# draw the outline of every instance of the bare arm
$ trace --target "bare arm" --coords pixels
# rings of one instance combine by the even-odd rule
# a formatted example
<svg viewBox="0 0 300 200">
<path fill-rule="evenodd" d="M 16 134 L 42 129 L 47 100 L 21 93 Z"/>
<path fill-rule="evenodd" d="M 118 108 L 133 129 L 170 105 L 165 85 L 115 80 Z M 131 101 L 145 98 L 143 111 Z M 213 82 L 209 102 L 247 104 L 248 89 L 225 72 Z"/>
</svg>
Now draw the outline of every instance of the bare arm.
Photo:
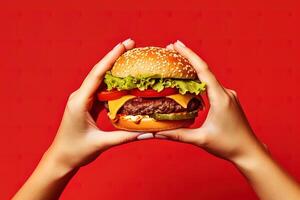
<svg viewBox="0 0 300 200">
<path fill-rule="evenodd" d="M 90 113 L 91 108 L 94 100 L 95 93 L 101 82 L 106 71 L 110 69 L 115 60 L 123 53 L 127 50 L 134 47 L 134 41 L 129 39 L 119 44 L 110 52 L 97 64 L 93 68 L 83 82 L 79 89 L 71 94 L 64 112 L 63 118 L 56 136 L 53 143 L 44 155 L 34 172 L 13 198 L 15 200 L 51 200 L 58 199 L 67 184 L 80 167 L 86 165 L 94 160 L 105 150 L 116 145 L 135 140 L 139 134 L 130 132 L 122 131 L 106 132 L 99 130 Z"/>
<path fill-rule="evenodd" d="M 265 152 L 257 152 L 251 156 L 242 158 L 237 158 L 232 161 L 235 165 L 246 178 L 252 187 L 259 197 L 263 200 L 281 200 L 279 199 L 295 200 L 300 199 L 300 190 L 299 183 L 285 171 L 280 166 L 277 162 L 273 160 L 269 154 Z"/>
<path fill-rule="evenodd" d="M 14 197 L 14 200 L 24 199 L 25 200 L 29 199 L 34 200 L 41 200 L 39 199 L 47 200 L 51 200 L 58 199 L 67 184 L 70 180 L 75 174 L 79 168 L 72 169 L 70 168 L 68 169 L 58 163 L 45 153 L 45 154 L 34 171 L 30 177 L 25 183 Z"/>
<path fill-rule="evenodd" d="M 300 187 L 298 183 L 274 161 L 267 151 L 254 134 L 244 114 L 235 91 L 223 87 L 218 81 L 205 62 L 190 49 L 178 40 L 176 43 L 168 45 L 167 48 L 175 50 L 187 58 L 194 67 L 198 75 L 199 79 L 207 84 L 207 92 L 210 104 L 210 109 L 207 118 L 201 127 L 197 129 L 180 129 L 169 131 L 160 132 L 156 134 L 165 136 L 170 139 L 195 145 L 204 149 L 216 156 L 223 158 L 233 163 L 246 178 L 260 199 L 265 200 L 296 200 L 300 199 Z"/>
</svg>

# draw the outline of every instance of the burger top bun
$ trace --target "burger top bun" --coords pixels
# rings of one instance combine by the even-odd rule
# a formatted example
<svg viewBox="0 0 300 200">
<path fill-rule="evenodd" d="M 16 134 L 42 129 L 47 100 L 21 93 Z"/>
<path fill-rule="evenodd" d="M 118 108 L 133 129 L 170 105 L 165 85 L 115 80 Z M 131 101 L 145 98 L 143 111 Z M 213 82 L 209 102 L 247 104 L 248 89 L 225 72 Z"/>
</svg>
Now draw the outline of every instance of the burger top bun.
<svg viewBox="0 0 300 200">
<path fill-rule="evenodd" d="M 197 79 L 197 75 L 196 72 L 187 59 L 182 56 L 178 53 L 176 51 L 158 47 L 145 47 L 141 48 L 137 48 L 130 50 L 126 52 L 117 59 L 111 71 L 113 76 L 119 77 L 123 78 L 129 76 L 137 77 L 142 76 L 157 76 L 157 78 L 167 78 L 190 79 Z"/>
</svg>

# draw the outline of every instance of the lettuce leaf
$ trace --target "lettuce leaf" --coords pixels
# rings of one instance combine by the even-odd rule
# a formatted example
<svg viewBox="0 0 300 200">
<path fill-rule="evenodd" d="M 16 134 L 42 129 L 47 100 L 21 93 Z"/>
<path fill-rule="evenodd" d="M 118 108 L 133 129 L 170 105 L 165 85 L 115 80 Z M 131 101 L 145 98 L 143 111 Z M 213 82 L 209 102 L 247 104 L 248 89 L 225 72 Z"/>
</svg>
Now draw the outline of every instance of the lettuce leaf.
<svg viewBox="0 0 300 200">
<path fill-rule="evenodd" d="M 104 78 L 104 81 L 107 86 L 107 89 L 110 90 L 114 89 L 121 90 L 128 90 L 132 89 L 137 88 L 140 90 L 145 90 L 149 88 L 151 88 L 159 92 L 163 90 L 165 88 L 171 87 L 172 88 L 176 88 L 178 89 L 180 94 L 186 94 L 187 92 L 192 93 L 197 95 L 200 93 L 204 92 L 206 89 L 206 84 L 199 81 L 193 80 L 176 79 L 172 79 L 168 78 L 168 79 L 148 77 L 142 77 L 142 76 L 137 78 L 130 76 L 124 78 L 116 77 L 111 74 L 111 72 L 107 72 Z"/>
</svg>

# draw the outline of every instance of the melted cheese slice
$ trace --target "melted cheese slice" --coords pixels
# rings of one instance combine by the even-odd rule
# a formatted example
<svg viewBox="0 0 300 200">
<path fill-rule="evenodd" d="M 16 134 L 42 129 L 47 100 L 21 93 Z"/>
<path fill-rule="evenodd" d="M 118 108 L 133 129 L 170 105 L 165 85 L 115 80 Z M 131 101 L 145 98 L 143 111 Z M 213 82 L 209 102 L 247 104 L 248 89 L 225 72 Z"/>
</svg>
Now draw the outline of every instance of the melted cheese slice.
<svg viewBox="0 0 300 200">
<path fill-rule="evenodd" d="M 195 95 L 187 94 L 183 95 L 179 94 L 173 94 L 175 95 L 170 95 L 165 97 L 170 98 L 172 99 L 182 106 L 183 108 L 187 108 L 187 106 L 190 100 L 195 97 Z"/>
<path fill-rule="evenodd" d="M 137 96 L 131 95 L 126 95 L 116 100 L 114 100 L 108 101 L 108 105 L 109 111 L 108 115 L 110 119 L 115 119 L 118 111 L 127 101 L 136 97 Z M 172 99 L 182 106 L 183 108 L 187 108 L 187 106 L 190 100 L 196 96 L 194 95 L 187 94 L 183 95 L 179 94 L 175 94 L 173 95 L 165 96 Z"/>
<path fill-rule="evenodd" d="M 130 95 L 126 95 L 118 99 L 114 100 L 108 101 L 108 105 L 109 111 L 108 115 L 110 119 L 115 119 L 116 117 L 116 115 L 118 111 L 127 101 L 136 97 L 137 96 Z"/>
</svg>

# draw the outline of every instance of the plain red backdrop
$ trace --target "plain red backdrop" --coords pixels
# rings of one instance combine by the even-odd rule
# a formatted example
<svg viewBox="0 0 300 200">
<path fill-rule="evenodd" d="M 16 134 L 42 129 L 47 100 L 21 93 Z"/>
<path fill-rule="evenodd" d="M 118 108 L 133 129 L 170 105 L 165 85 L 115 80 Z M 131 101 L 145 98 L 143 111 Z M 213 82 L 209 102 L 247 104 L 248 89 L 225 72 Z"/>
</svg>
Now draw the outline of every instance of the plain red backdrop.
<svg viewBox="0 0 300 200">
<path fill-rule="evenodd" d="M 61 1 L 57 0 L 45 1 L 29 1 L 2 0 L 0 4 L 1 43 L 0 50 L 0 93 L 1 97 L 0 112 L 1 133 L 0 146 L 0 199 L 7 199 L 11 197 L 31 173 L 56 134 L 68 95 L 77 88 L 93 65 L 109 50 L 117 43 L 129 37 L 135 39 L 138 46 L 164 46 L 178 39 L 182 40 L 206 60 L 218 78 L 225 86 L 236 90 L 254 130 L 259 138 L 268 145 L 275 158 L 294 176 L 300 179 L 299 111 L 300 47 L 300 5 L 298 0 L 240 1 L 235 0 L 149 1 L 134 0 L 120 1 Z M 96 161 L 80 170 L 70 183 L 63 194 L 61 199 L 168 199 L 256 199 L 254 194 L 238 171 L 228 162 L 214 157 L 194 146 L 167 141 L 149 140 L 119 146 L 103 153 Z"/>
</svg>

